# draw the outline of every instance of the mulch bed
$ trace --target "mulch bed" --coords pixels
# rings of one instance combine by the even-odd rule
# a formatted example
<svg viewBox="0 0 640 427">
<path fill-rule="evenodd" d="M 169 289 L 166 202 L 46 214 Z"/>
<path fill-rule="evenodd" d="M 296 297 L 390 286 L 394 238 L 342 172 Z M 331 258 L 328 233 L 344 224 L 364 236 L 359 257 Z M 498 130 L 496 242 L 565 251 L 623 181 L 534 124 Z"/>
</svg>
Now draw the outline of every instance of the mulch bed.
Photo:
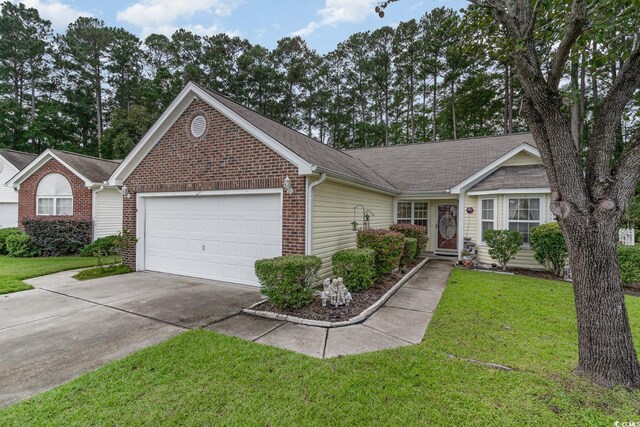
<svg viewBox="0 0 640 427">
<path fill-rule="evenodd" d="M 335 308 L 328 304 L 327 307 L 323 307 L 319 296 L 314 297 L 313 302 L 306 306 L 296 309 L 280 309 L 271 304 L 268 300 L 253 308 L 254 310 L 288 315 L 306 319 L 333 322 L 337 322 L 346 321 L 358 315 L 376 302 L 401 279 L 418 264 L 423 260 L 419 258 L 417 261 L 404 268 L 402 272 L 399 271 L 388 275 L 384 278 L 376 281 L 372 287 L 365 291 L 359 292 L 352 292 L 352 300 L 349 306 L 342 306 Z"/>
</svg>

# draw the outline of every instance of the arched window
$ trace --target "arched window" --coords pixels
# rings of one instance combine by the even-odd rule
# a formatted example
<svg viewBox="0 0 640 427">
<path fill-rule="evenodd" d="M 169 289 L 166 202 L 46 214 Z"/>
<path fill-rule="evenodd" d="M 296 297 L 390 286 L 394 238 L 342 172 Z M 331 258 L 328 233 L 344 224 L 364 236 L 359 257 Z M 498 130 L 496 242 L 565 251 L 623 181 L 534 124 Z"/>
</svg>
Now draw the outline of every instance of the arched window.
<svg viewBox="0 0 640 427">
<path fill-rule="evenodd" d="M 38 185 L 36 197 L 37 197 L 37 215 L 59 215 L 61 216 L 73 214 L 73 201 L 71 185 L 67 179 L 62 174 L 52 173 L 44 177 Z"/>
</svg>

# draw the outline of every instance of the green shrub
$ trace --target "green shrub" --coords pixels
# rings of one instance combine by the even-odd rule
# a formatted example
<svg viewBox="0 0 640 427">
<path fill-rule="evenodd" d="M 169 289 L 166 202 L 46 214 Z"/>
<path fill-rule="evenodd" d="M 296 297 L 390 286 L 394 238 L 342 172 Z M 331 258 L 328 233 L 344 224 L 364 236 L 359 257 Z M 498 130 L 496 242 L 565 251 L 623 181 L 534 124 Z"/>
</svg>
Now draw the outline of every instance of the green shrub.
<svg viewBox="0 0 640 427">
<path fill-rule="evenodd" d="M 405 242 L 403 254 L 399 264 L 402 266 L 406 266 L 410 264 L 415 260 L 418 254 L 418 243 L 417 239 L 413 238 L 409 238 L 405 237 L 404 242 Z"/>
<path fill-rule="evenodd" d="M 80 255 L 89 257 L 92 256 L 105 256 L 116 255 L 118 252 L 118 235 L 113 235 L 97 239 L 93 242 L 87 245 L 81 250 Z"/>
<path fill-rule="evenodd" d="M 313 296 L 313 286 L 318 282 L 318 272 L 322 264 L 320 258 L 315 256 L 291 255 L 255 261 L 255 272 L 261 284 L 261 292 L 268 297 L 271 303 L 278 308 L 298 308 L 311 303 Z"/>
<path fill-rule="evenodd" d="M 404 250 L 404 237 L 401 233 L 384 229 L 359 230 L 357 237 L 357 244 L 358 248 L 372 248 L 375 252 L 375 261 L 377 277 L 381 277 L 391 272 L 398 267 Z"/>
<path fill-rule="evenodd" d="M 506 270 L 506 266 L 509 261 L 515 258 L 523 243 L 522 237 L 519 232 L 512 230 L 486 230 L 484 236 L 484 240 L 489 248 L 488 252 L 492 259 L 496 260 L 499 263 L 503 270 Z"/>
<path fill-rule="evenodd" d="M 558 222 L 550 222 L 532 228 L 530 234 L 530 243 L 536 260 L 545 267 L 550 264 L 553 272 L 558 275 L 562 275 L 563 270 L 568 256 L 568 250 Z"/>
<path fill-rule="evenodd" d="M 91 242 L 93 227 L 92 222 L 88 220 L 63 219 L 33 218 L 23 221 L 26 233 L 28 234 L 44 256 L 51 256 L 74 255 L 78 254 L 82 248 Z"/>
<path fill-rule="evenodd" d="M 408 238 L 413 238 L 417 239 L 418 250 L 416 256 L 420 255 L 421 252 L 424 251 L 428 242 L 428 238 L 426 234 L 426 227 L 417 225 L 409 224 L 394 224 L 390 226 L 390 230 L 399 232 Z"/>
<path fill-rule="evenodd" d="M 32 240 L 28 234 L 22 232 L 18 232 L 11 235 L 6 238 L 6 244 L 8 255 L 13 257 L 24 258 L 35 257 L 39 255 L 39 249 L 32 241 Z"/>
<path fill-rule="evenodd" d="M 17 228 L 3 228 L 5 229 L 0 229 L 0 255 L 7 255 L 8 253 L 6 246 L 6 240 L 9 236 L 20 233 L 20 230 Z"/>
<path fill-rule="evenodd" d="M 375 251 L 370 248 L 355 248 L 338 251 L 332 256 L 333 274 L 336 277 L 342 277 L 345 285 L 350 292 L 363 291 L 370 288 L 373 284 L 376 276 L 375 259 Z"/>
<path fill-rule="evenodd" d="M 640 245 L 630 246 L 624 246 L 620 245 L 618 248 L 618 259 L 623 283 L 629 284 L 636 283 L 640 283 Z"/>
</svg>

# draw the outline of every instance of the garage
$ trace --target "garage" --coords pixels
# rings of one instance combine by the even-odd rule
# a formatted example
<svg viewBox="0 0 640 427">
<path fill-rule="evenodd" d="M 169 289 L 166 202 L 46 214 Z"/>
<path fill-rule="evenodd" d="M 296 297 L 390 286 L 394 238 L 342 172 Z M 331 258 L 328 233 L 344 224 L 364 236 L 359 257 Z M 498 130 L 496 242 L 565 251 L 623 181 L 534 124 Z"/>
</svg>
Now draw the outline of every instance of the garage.
<svg viewBox="0 0 640 427">
<path fill-rule="evenodd" d="M 0 229 L 3 228 L 17 227 L 18 209 L 18 203 L 0 203 Z"/>
<path fill-rule="evenodd" d="M 143 220 L 144 233 L 138 247 L 138 259 L 144 260 L 144 270 L 161 272 L 259 286 L 254 270 L 254 262 L 259 259 L 280 256 L 282 252 L 282 212 L 281 191 L 246 193 L 239 194 L 207 194 L 189 195 L 171 194 L 149 195 L 139 194 L 140 200 L 139 220 Z"/>
</svg>

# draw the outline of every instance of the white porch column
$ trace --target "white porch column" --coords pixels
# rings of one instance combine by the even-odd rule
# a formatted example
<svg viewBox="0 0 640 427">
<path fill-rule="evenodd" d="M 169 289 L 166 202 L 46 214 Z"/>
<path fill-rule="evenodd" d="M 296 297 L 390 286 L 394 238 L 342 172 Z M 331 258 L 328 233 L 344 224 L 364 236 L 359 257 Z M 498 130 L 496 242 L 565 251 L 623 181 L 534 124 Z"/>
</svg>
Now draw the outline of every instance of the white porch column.
<svg viewBox="0 0 640 427">
<path fill-rule="evenodd" d="M 464 212 L 465 208 L 464 203 L 464 197 L 465 191 L 461 190 L 459 194 L 458 201 L 458 226 L 457 237 L 458 241 L 457 245 L 458 255 L 458 260 L 462 260 L 463 241 L 464 243 Z"/>
</svg>

